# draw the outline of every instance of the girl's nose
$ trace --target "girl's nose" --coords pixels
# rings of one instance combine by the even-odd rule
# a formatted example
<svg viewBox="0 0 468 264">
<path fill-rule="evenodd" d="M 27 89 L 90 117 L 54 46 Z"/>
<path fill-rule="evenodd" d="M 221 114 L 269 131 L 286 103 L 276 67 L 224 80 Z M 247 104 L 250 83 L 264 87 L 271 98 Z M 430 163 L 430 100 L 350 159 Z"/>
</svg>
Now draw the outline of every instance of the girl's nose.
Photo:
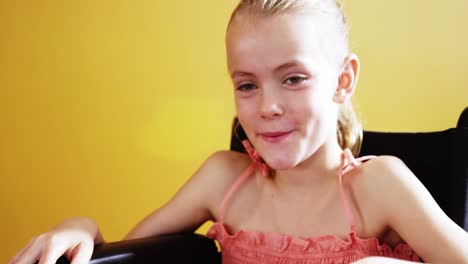
<svg viewBox="0 0 468 264">
<path fill-rule="evenodd" d="M 266 91 L 264 90 L 261 95 L 260 110 L 261 117 L 265 119 L 272 119 L 277 118 L 283 115 L 284 113 L 284 107 L 281 101 L 281 98 L 279 94 L 271 91 Z"/>
</svg>

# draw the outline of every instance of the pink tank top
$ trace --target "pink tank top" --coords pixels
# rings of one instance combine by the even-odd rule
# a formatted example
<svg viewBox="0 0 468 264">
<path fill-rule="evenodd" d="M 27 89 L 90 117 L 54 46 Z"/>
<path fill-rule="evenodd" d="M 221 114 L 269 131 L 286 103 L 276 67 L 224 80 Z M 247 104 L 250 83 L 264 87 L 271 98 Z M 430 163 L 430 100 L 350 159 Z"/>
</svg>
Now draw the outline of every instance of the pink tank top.
<svg viewBox="0 0 468 264">
<path fill-rule="evenodd" d="M 382 256 L 419 262 L 421 260 L 408 244 L 402 242 L 393 248 L 386 244 L 380 244 L 377 238 L 370 238 L 362 239 L 357 236 L 354 218 L 349 207 L 347 199 L 342 186 L 342 177 L 353 168 L 359 166 L 361 162 L 376 157 L 374 156 L 367 156 L 355 159 L 349 150 L 345 150 L 345 154 L 349 162 L 341 170 L 339 181 L 339 188 L 343 205 L 351 229 L 347 239 L 343 239 L 333 235 L 303 238 L 287 235 L 240 230 L 233 234 L 229 234 L 223 220 L 226 204 L 235 191 L 257 168 L 261 170 L 263 175 L 268 175 L 268 167 L 262 162 L 258 153 L 254 151 L 246 139 L 243 143 L 249 155 L 253 161 L 240 177 L 236 180 L 224 197 L 220 205 L 220 220 L 215 222 L 206 235 L 220 243 L 223 264 L 240 263 L 291 263 L 312 264 L 351 263 L 362 258 L 370 256 Z"/>
</svg>

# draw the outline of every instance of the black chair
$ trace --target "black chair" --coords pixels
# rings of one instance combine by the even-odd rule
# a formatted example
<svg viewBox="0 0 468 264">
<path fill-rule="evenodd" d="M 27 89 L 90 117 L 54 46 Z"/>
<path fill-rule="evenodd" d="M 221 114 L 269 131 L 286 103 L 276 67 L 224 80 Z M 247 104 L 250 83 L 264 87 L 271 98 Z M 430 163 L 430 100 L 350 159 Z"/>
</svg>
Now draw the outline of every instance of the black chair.
<svg viewBox="0 0 468 264">
<path fill-rule="evenodd" d="M 468 106 L 461 114 L 456 128 L 451 128 L 443 131 L 416 133 L 395 133 L 364 131 L 363 143 L 360 156 L 369 154 L 378 155 L 394 155 L 403 160 L 427 188 L 444 211 L 453 221 L 468 231 Z M 140 263 L 221 263 L 221 258 L 214 241 L 204 236 L 195 234 L 176 234 L 125 241 L 114 242 L 96 246 L 91 262 L 95 264 Z M 245 152 L 241 142 L 246 136 L 242 129 L 235 118 L 232 129 L 230 150 Z M 58 263 L 69 263 L 63 256 Z"/>
<path fill-rule="evenodd" d="M 131 240 L 112 242 L 96 246 L 91 259 L 90 264 L 131 264 L 154 263 L 221 263 L 221 256 L 214 241 L 205 236 L 192 233 L 183 233 L 179 234 L 164 235 Z M 71 263 L 63 256 L 56 262 L 59 264 L 67 264 Z"/>
<path fill-rule="evenodd" d="M 457 127 L 437 132 L 411 133 L 391 133 L 367 131 L 364 132 L 363 143 L 360 155 L 391 155 L 396 156 L 403 160 L 405 163 L 425 186 L 446 214 L 456 223 L 468 232 L 468 118 L 468 108 L 466 108 L 460 117 Z"/>
</svg>

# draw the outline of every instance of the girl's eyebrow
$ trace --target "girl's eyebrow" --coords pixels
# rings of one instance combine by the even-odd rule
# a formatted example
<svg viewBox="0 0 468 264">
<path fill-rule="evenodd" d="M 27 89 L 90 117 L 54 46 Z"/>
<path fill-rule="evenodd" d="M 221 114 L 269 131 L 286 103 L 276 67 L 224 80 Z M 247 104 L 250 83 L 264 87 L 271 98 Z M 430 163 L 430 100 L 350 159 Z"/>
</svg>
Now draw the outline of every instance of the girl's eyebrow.
<svg viewBox="0 0 468 264">
<path fill-rule="evenodd" d="M 231 78 L 238 77 L 242 77 L 249 76 L 247 77 L 253 76 L 253 74 L 248 72 L 235 71 L 231 74 Z"/>
<path fill-rule="evenodd" d="M 292 60 L 294 61 L 287 62 L 282 64 L 278 66 L 274 69 L 274 72 L 279 72 L 284 70 L 290 68 L 297 66 L 303 66 L 305 65 L 301 62 L 297 60 Z"/>
<path fill-rule="evenodd" d="M 301 62 L 297 60 L 292 60 L 294 61 L 287 62 L 280 65 L 274 68 L 273 72 L 279 72 L 284 70 L 290 68 L 297 66 L 305 66 L 304 63 Z M 255 75 L 253 74 L 248 72 L 238 71 L 233 71 L 231 74 L 231 78 L 238 77 L 245 77 L 245 76 L 249 77 Z"/>
</svg>

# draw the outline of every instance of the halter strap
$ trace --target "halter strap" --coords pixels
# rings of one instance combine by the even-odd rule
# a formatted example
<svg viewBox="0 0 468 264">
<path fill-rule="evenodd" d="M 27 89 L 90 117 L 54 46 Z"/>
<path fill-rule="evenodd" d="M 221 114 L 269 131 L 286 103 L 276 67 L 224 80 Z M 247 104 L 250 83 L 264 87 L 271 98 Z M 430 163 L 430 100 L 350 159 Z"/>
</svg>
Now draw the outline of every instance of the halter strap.
<svg viewBox="0 0 468 264">
<path fill-rule="evenodd" d="M 236 190 L 254 173 L 257 168 L 261 171 L 263 176 L 267 177 L 269 174 L 269 168 L 262 160 L 259 154 L 253 149 L 248 140 L 244 140 L 242 143 L 252 161 L 248 167 L 243 172 L 234 182 L 224 196 L 219 207 L 220 217 L 219 222 L 223 223 L 226 206 L 228 202 Z M 352 232 L 356 232 L 356 228 L 355 219 L 351 211 L 349 203 L 343 187 L 343 176 L 353 169 L 358 167 L 365 161 L 375 158 L 376 156 L 371 155 L 355 158 L 354 157 L 349 149 L 344 150 L 345 164 L 340 170 L 339 181 L 339 189 L 342 202 L 349 225 Z"/>
<path fill-rule="evenodd" d="M 223 199 L 219 207 L 220 217 L 219 222 L 223 223 L 226 206 L 227 203 L 230 199 L 233 194 L 245 181 L 257 168 L 259 168 L 263 176 L 267 177 L 269 174 L 269 169 L 267 165 L 263 162 L 259 154 L 253 148 L 248 140 L 244 140 L 242 143 L 245 149 L 250 157 L 252 161 L 248 167 L 244 171 L 235 181 L 230 188 L 223 198 Z"/>
<path fill-rule="evenodd" d="M 340 170 L 339 183 L 339 188 L 342 202 L 348 222 L 350 226 L 351 232 L 356 232 L 356 226 L 354 217 L 351 211 L 350 206 L 343 187 L 342 180 L 343 176 L 353 169 L 361 165 L 363 161 L 369 160 L 375 158 L 376 156 L 369 155 L 358 158 L 354 158 L 354 157 L 349 149 L 344 150 L 345 164 Z"/>
</svg>

